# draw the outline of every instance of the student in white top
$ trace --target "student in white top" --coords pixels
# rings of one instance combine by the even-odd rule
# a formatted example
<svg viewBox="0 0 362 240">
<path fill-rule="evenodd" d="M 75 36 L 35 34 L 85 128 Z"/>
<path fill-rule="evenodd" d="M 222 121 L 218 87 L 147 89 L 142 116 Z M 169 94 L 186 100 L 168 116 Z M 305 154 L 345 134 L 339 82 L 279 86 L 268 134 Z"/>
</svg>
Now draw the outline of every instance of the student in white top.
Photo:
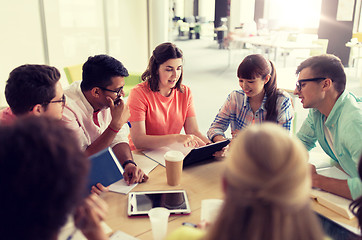
<svg viewBox="0 0 362 240">
<path fill-rule="evenodd" d="M 82 148 L 88 156 L 98 152 L 108 147 L 112 147 L 115 154 L 124 169 L 124 178 L 128 184 L 144 182 L 149 178 L 135 163 L 128 143 L 127 132 L 127 122 L 130 115 L 129 110 L 121 98 L 124 95 L 123 88 L 125 81 L 124 77 L 128 76 L 128 72 L 121 62 L 112 57 L 105 55 L 97 55 L 93 57 L 89 57 L 83 66 L 83 81 L 74 83 L 64 92 L 67 97 L 67 102 L 63 114 L 63 120 L 77 135 Z M 100 184 L 96 186 L 102 190 L 107 190 Z M 93 187 L 93 191 L 98 192 L 96 187 Z"/>
</svg>

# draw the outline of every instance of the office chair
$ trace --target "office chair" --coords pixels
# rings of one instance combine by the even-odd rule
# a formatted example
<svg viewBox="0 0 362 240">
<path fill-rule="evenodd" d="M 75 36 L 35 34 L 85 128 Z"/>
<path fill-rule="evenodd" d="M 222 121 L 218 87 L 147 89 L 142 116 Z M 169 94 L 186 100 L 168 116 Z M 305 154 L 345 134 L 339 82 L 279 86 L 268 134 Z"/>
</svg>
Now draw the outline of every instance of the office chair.
<svg viewBox="0 0 362 240">
<path fill-rule="evenodd" d="M 141 82 L 141 73 L 129 72 L 129 76 L 127 77 L 125 77 L 125 85 L 123 89 L 124 89 L 125 97 L 127 97 L 128 96 L 131 89 L 139 83 Z"/>
<path fill-rule="evenodd" d="M 69 67 L 64 67 L 64 71 L 65 73 L 69 84 L 72 84 L 73 82 L 82 80 L 82 68 L 83 64 L 77 64 L 79 65 L 67 66 Z"/>
</svg>

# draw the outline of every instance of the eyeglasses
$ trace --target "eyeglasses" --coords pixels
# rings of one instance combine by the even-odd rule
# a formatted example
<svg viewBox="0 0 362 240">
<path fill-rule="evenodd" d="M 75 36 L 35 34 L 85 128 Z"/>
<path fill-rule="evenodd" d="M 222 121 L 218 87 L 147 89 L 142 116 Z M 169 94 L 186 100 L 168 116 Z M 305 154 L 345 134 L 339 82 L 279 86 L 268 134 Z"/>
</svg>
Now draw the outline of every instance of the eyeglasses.
<svg viewBox="0 0 362 240">
<path fill-rule="evenodd" d="M 66 102 L 66 98 L 64 94 L 63 94 L 62 98 L 59 100 L 54 100 L 49 102 L 49 104 L 52 103 L 62 103 L 62 107 L 64 107 Z"/>
<path fill-rule="evenodd" d="M 298 91 L 301 91 L 301 84 L 302 82 L 315 81 L 319 81 L 327 79 L 324 77 L 319 77 L 321 78 L 316 78 L 304 79 L 298 80 L 296 83 L 296 87 Z"/>
<path fill-rule="evenodd" d="M 105 91 L 107 91 L 111 92 L 116 93 L 117 96 L 121 95 L 122 89 L 123 91 L 123 86 L 121 87 L 117 90 L 112 90 L 102 87 L 98 87 L 101 89 Z"/>
</svg>

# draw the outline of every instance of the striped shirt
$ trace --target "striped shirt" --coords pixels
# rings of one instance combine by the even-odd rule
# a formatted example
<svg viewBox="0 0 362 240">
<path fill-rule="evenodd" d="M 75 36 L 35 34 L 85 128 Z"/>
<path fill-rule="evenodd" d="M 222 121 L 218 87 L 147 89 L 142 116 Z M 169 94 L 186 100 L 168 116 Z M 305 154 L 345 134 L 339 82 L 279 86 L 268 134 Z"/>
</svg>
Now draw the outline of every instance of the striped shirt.
<svg viewBox="0 0 362 240">
<path fill-rule="evenodd" d="M 254 123 L 261 123 L 265 120 L 267 112 L 265 106 L 267 96 L 265 95 L 261 105 L 259 109 L 254 114 L 251 107 L 249 103 L 249 99 L 243 90 L 235 90 L 230 93 L 222 107 L 220 108 L 219 112 L 216 116 L 207 133 L 208 138 L 211 140 L 217 135 L 222 135 L 224 138 L 225 136 L 224 132 L 228 129 L 230 123 L 231 131 L 240 130 Z M 279 95 L 277 100 L 276 107 L 278 112 L 277 119 L 277 123 L 282 125 L 282 126 L 290 131 L 291 125 L 292 120 L 294 115 L 294 110 L 292 104 L 290 96 L 284 91 L 280 91 L 282 95 Z"/>
</svg>

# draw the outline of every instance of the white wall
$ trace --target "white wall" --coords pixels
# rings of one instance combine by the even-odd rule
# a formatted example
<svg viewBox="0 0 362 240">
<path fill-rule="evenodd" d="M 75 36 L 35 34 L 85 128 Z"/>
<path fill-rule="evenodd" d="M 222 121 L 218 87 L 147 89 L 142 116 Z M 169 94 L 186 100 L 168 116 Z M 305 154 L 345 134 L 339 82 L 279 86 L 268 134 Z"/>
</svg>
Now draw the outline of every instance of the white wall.
<svg viewBox="0 0 362 240">
<path fill-rule="evenodd" d="M 64 88 L 68 85 L 63 69 L 64 67 L 85 62 L 89 56 L 106 53 L 120 60 L 130 72 L 143 72 L 147 65 L 148 59 L 148 29 L 147 0 L 54 0 L 50 1 L 44 0 L 45 23 L 48 48 L 43 45 L 43 38 L 39 4 L 40 0 L 14 0 L 0 2 L 0 27 L 1 31 L 0 46 L 0 107 L 7 105 L 4 95 L 4 88 L 10 71 L 16 67 L 26 63 L 45 64 L 44 49 L 49 53 L 49 64 L 56 67 L 61 71 L 62 77 L 61 82 Z M 168 15 L 168 4 L 164 9 L 155 5 L 153 16 L 162 16 L 167 19 Z M 153 36 L 161 36 L 159 29 L 163 19 L 153 22 Z M 154 4 L 167 0 L 153 0 Z"/>
<path fill-rule="evenodd" d="M 2 1 L 0 8 L 0 27 L 1 31 L 0 46 L 0 107 L 7 105 L 4 95 L 4 92 L 6 81 L 11 70 L 20 65 L 27 63 L 34 63 L 39 64 L 44 62 L 44 54 L 42 46 L 42 36 L 40 22 L 38 0 L 14 0 L 10 1 Z"/>
<path fill-rule="evenodd" d="M 175 16 L 179 16 L 177 17 L 183 18 L 185 17 L 184 4 L 184 0 L 171 0 L 173 1 L 173 5 L 175 9 Z"/>
<path fill-rule="evenodd" d="M 105 38 L 104 31 L 103 10 L 102 1 L 92 0 L 79 0 L 75 1 L 71 0 L 54 0 L 52 1 L 44 1 L 45 20 L 46 22 L 50 65 L 57 67 L 61 72 L 65 66 L 68 66 L 83 63 L 87 60 L 88 56 L 92 56 L 98 54 L 105 54 Z M 62 83 L 63 87 L 67 86 L 66 75 L 62 71 Z"/>
<path fill-rule="evenodd" d="M 185 17 L 193 17 L 194 15 L 194 0 L 184 0 L 184 13 Z"/>
<path fill-rule="evenodd" d="M 167 0 L 149 0 L 150 4 L 149 5 L 150 20 L 149 18 L 150 34 L 150 55 L 151 55 L 154 48 L 161 43 L 168 41 L 169 41 L 168 37 L 169 35 L 168 30 L 169 32 L 169 1 Z"/>
<path fill-rule="evenodd" d="M 205 21 L 214 21 L 215 13 L 215 0 L 199 0 L 199 16 L 201 17 L 205 17 Z"/>
<path fill-rule="evenodd" d="M 264 14 L 266 19 L 270 21 L 274 22 L 275 28 L 290 27 L 303 29 L 304 28 L 318 28 L 319 24 L 321 8 L 321 0 L 306 0 L 302 1 L 298 0 L 287 0 L 289 1 L 281 0 L 266 0 L 265 5 Z"/>
<path fill-rule="evenodd" d="M 249 23 L 253 21 L 254 21 L 255 0 L 231 0 L 230 15 L 230 21 L 229 26 L 231 31 L 232 31 L 242 23 Z"/>
<path fill-rule="evenodd" d="M 107 0 L 107 11 L 109 38 L 109 54 L 114 57 L 120 60 L 130 72 L 142 72 L 146 69 L 148 61 L 148 31 L 147 26 L 148 22 L 147 15 L 147 0 Z"/>
</svg>

